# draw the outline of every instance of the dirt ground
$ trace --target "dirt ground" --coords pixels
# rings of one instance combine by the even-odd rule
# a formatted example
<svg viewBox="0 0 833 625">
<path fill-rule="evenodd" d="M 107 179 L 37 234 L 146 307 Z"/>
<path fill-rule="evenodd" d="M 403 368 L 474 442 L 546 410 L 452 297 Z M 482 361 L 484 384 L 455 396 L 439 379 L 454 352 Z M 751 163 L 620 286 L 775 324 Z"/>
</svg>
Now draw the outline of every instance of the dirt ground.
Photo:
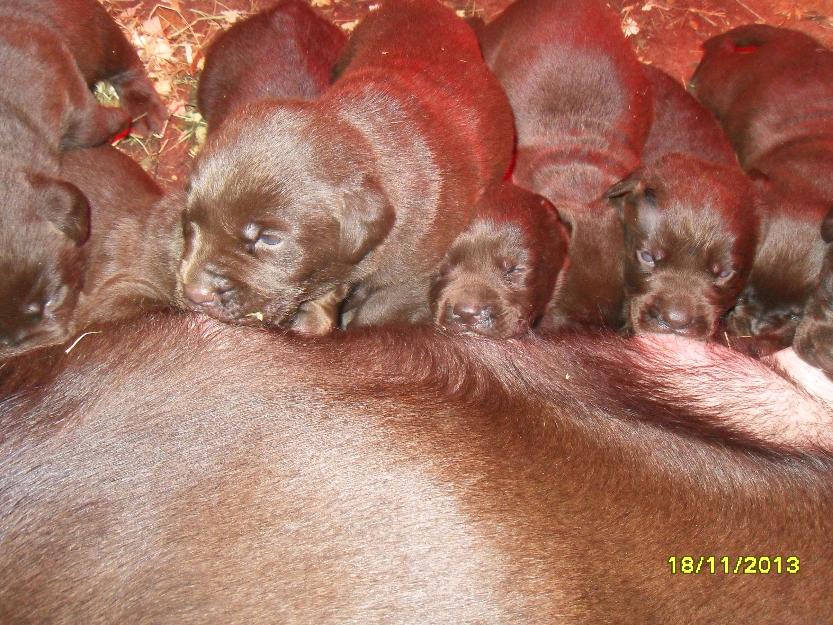
<svg viewBox="0 0 833 625">
<path fill-rule="evenodd" d="M 201 49 L 214 35 L 250 13 L 273 5 L 277 0 L 102 0 L 138 49 L 169 108 L 171 117 L 161 136 L 131 137 L 118 145 L 132 155 L 164 185 L 175 186 L 183 182 L 191 160 L 204 139 L 204 125 L 194 105 L 195 91 L 202 60 Z M 685 82 L 700 58 L 700 44 L 709 37 L 743 23 L 762 22 L 803 30 L 833 47 L 833 0 L 608 0 L 608 4 L 620 13 L 623 29 L 644 62 L 655 64 Z M 347 31 L 378 4 L 379 0 L 308 0 L 323 14 Z M 511 0 L 442 0 L 462 15 L 478 15 L 490 20 L 509 4 Z"/>
</svg>

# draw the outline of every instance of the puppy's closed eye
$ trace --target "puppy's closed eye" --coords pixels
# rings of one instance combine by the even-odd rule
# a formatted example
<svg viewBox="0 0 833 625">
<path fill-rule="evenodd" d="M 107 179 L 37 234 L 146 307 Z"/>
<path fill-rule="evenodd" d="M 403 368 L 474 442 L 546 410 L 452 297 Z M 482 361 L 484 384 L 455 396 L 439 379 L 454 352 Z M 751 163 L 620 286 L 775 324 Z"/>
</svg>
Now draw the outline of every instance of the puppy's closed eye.
<svg viewBox="0 0 833 625">
<path fill-rule="evenodd" d="M 504 260 L 502 263 L 502 267 L 504 275 L 504 280 L 508 283 L 514 286 L 522 284 L 523 280 L 526 275 L 528 270 L 527 266 L 521 264 L 517 264 L 509 260 Z"/>
<path fill-rule="evenodd" d="M 719 264 L 715 264 L 711 267 L 711 271 L 715 278 L 717 284 L 720 285 L 729 282 L 735 275 L 735 270 L 731 267 Z"/>
</svg>

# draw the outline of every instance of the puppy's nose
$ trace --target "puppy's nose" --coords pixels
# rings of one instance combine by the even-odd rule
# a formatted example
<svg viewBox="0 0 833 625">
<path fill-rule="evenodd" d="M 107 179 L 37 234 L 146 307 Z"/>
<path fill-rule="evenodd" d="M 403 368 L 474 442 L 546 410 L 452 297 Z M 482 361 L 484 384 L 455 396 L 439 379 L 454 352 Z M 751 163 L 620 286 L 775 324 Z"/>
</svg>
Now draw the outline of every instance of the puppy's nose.
<svg viewBox="0 0 833 625">
<path fill-rule="evenodd" d="M 661 315 L 662 321 L 666 323 L 669 328 L 676 332 L 684 331 L 691 325 L 693 320 L 691 312 L 685 307 L 679 306 L 669 306 L 663 310 Z"/>
<path fill-rule="evenodd" d="M 488 321 L 490 317 L 490 313 L 489 309 L 476 302 L 458 302 L 453 305 L 451 313 L 452 321 L 467 326 L 478 324 L 482 324 Z"/>
<path fill-rule="evenodd" d="M 204 284 L 194 283 L 184 285 L 184 292 L 187 298 L 193 303 L 197 305 L 205 305 L 213 303 L 219 299 L 217 291 Z"/>
</svg>

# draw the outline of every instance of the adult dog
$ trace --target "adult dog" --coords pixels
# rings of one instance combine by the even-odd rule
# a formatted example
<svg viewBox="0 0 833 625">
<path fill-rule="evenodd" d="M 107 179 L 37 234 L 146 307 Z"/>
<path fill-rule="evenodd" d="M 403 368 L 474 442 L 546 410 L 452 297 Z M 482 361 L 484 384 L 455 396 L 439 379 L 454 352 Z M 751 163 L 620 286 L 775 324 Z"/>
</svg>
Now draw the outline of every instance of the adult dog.
<svg viewBox="0 0 833 625">
<path fill-rule="evenodd" d="M 748 622 L 764 613 L 769 622 L 812 625 L 832 619 L 833 472 L 830 412 L 763 365 L 724 348 L 667 337 L 634 342 L 578 336 L 520 341 L 438 336 L 430 328 L 374 329 L 313 340 L 179 317 L 110 328 L 79 343 L 70 354 L 50 353 L 0 370 L 0 569 L 0 619 L 4 622 L 171 622 L 207 625 L 223 623 L 600 623 L 614 616 L 619 623 Z"/>
</svg>

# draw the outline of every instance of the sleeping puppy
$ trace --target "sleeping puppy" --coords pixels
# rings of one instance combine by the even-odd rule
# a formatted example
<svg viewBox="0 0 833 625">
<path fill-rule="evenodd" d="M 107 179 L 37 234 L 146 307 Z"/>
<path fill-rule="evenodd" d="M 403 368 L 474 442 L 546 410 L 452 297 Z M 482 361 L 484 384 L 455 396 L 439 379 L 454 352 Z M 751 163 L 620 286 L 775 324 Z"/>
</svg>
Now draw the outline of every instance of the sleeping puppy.
<svg viewBox="0 0 833 625">
<path fill-rule="evenodd" d="M 827 246 L 821 271 L 819 272 L 815 289 L 809 299 L 795 333 L 793 347 L 796 353 L 808 363 L 823 370 L 829 377 L 833 378 L 833 244 L 833 210 L 830 210 L 822 225 L 821 235 Z"/>
<path fill-rule="evenodd" d="M 487 192 L 477 206 L 475 218 L 450 246 L 431 289 L 432 312 L 437 325 L 455 332 L 469 332 L 495 337 L 506 338 L 525 334 L 539 322 L 556 287 L 557 279 L 565 265 L 569 235 L 555 208 L 543 197 L 524 190 L 510 183 L 503 183 L 497 189 Z"/>
<path fill-rule="evenodd" d="M 181 303 L 177 280 L 177 268 L 182 251 L 182 235 L 181 216 L 185 198 L 180 190 L 165 194 L 140 166 L 127 155 L 109 146 L 102 147 L 74 151 L 63 156 L 62 175 L 77 186 L 89 198 L 91 209 L 91 235 L 86 245 L 88 259 L 84 283 L 71 324 L 72 329 L 76 334 L 92 324 L 135 317 L 149 311 L 165 308 Z"/>
<path fill-rule="evenodd" d="M 750 270 L 755 249 L 758 227 L 754 193 L 740 168 L 705 161 L 684 154 L 669 154 L 652 163 L 610 190 L 609 195 L 622 213 L 625 237 L 625 276 L 628 325 L 632 332 L 672 333 L 703 340 L 712 337 L 717 332 L 719 319 L 733 306 Z"/>
<path fill-rule="evenodd" d="M 833 54 L 813 38 L 797 31 L 760 24 L 739 26 L 705 42 L 703 58 L 692 76 L 689 87 L 698 100 L 716 115 L 735 150 L 744 169 L 752 169 L 759 158 L 773 148 L 802 137 L 824 135 L 830 132 L 830 112 L 833 105 L 833 84 L 829 79 L 833 72 Z"/>
<path fill-rule="evenodd" d="M 328 332 L 336 325 L 340 305 L 349 295 L 345 325 L 370 325 L 416 318 L 430 319 L 429 289 L 431 277 L 452 240 L 465 228 L 484 189 L 505 176 L 514 146 L 511 110 L 501 88 L 483 62 L 474 33 L 457 15 L 432 0 L 391 0 L 369 15 L 356 29 L 340 66 L 340 78 L 317 102 L 262 100 L 235 109 L 210 136 L 192 171 L 185 215 L 185 248 L 180 269 L 184 292 L 194 308 L 227 322 L 271 325 L 314 333 Z"/>
<path fill-rule="evenodd" d="M 95 148 L 74 150 L 65 154 L 62 160 L 61 177 L 80 190 L 89 201 L 91 216 L 89 241 L 81 248 L 73 247 L 66 252 L 77 254 L 76 271 L 63 281 L 62 291 L 43 279 L 49 273 L 42 273 L 32 292 L 39 287 L 47 294 L 54 293 L 50 299 L 32 299 L 24 316 L 15 312 L 21 306 L 14 300 L 0 300 L 0 359 L 46 345 L 64 342 L 93 324 L 138 316 L 144 312 L 174 305 L 181 299 L 177 292 L 176 271 L 182 247 L 181 211 L 184 200 L 180 192 L 166 195 L 131 158 L 108 145 Z M 29 252 L 34 260 L 44 247 L 36 246 Z"/>
<path fill-rule="evenodd" d="M 549 330 L 572 325 L 622 325 L 622 230 L 617 215 L 603 200 L 607 189 L 633 172 L 639 165 L 641 153 L 650 124 L 650 89 L 639 62 L 621 32 L 618 16 L 596 0 L 519 0 L 478 32 L 485 59 L 505 88 L 514 112 L 517 129 L 517 152 L 513 182 L 550 199 L 572 227 L 571 262 L 560 297 L 541 324 Z"/>
<path fill-rule="evenodd" d="M 158 125 L 165 111 L 148 80 L 134 51 L 104 9 L 94 1 L 3 0 L 0 5 L 3 27 L 0 37 L 0 74 L 7 88 L 0 103 L 0 269 L 5 279 L 0 283 L 0 344 L 11 349 L 31 341 L 52 340 L 64 334 L 81 284 L 85 264 L 82 246 L 88 235 L 88 204 L 82 192 L 59 176 L 61 149 L 102 143 L 130 123 L 131 115 L 148 114 L 142 124 Z M 101 107 L 87 86 L 102 78 L 110 79 L 118 90 L 126 110 Z"/>
<path fill-rule="evenodd" d="M 753 179 L 763 204 L 762 236 L 748 284 L 727 321 L 728 335 L 747 341 L 747 351 L 761 355 L 775 349 L 789 346 L 821 269 L 825 246 L 819 232 L 833 200 L 833 53 L 802 33 L 761 25 L 738 27 L 705 43 L 705 54 L 691 82 L 696 96 L 718 116 L 744 166 Z"/>
<path fill-rule="evenodd" d="M 740 168 L 730 145 L 716 119 L 672 78 L 657 68 L 644 66 L 651 84 L 653 120 L 643 153 L 644 168 L 623 183 L 612 187 L 608 195 L 621 210 L 625 229 L 625 310 L 628 330 L 635 333 L 652 332 L 681 334 L 702 340 L 710 338 L 718 331 L 720 318 L 732 307 L 749 271 L 758 230 L 758 215 L 751 186 Z"/>
<path fill-rule="evenodd" d="M 205 66 L 200 78 L 197 95 L 199 109 L 211 129 L 219 125 L 229 112 L 247 102 L 265 98 L 314 100 L 330 85 L 332 69 L 346 44 L 346 37 L 342 31 L 317 14 L 304 0 L 284 0 L 268 10 L 263 11 L 235 24 L 212 41 L 205 56 Z M 252 66 L 252 59 L 264 61 Z"/>
</svg>

